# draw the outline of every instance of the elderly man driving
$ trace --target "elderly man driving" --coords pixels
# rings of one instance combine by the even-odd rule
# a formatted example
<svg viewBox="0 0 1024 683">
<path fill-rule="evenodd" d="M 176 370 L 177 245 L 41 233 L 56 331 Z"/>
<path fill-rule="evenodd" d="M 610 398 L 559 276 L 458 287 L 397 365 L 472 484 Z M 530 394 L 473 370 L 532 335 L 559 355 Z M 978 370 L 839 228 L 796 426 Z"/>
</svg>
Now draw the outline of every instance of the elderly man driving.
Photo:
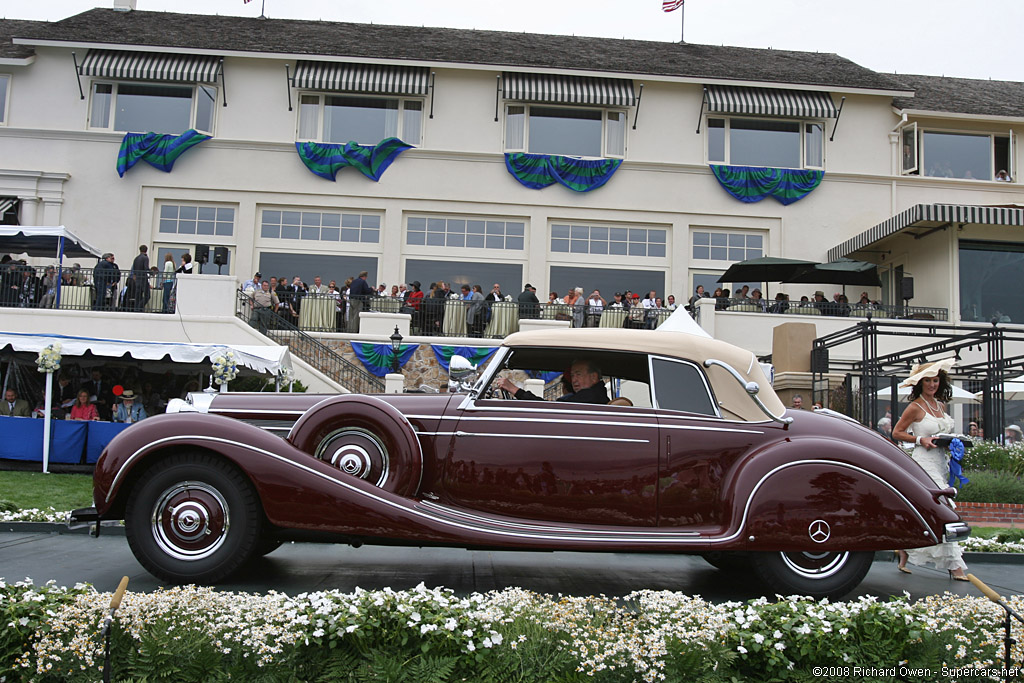
<svg viewBox="0 0 1024 683">
<path fill-rule="evenodd" d="M 573 393 L 562 396 L 557 401 L 599 404 L 608 404 L 610 399 L 607 391 L 607 387 L 601 379 L 601 373 L 599 369 L 593 362 L 586 360 L 577 360 L 572 363 L 568 374 L 572 385 Z M 518 387 L 505 376 L 496 380 L 494 384 L 496 388 L 509 392 L 518 400 L 544 400 L 534 394 Z"/>
</svg>

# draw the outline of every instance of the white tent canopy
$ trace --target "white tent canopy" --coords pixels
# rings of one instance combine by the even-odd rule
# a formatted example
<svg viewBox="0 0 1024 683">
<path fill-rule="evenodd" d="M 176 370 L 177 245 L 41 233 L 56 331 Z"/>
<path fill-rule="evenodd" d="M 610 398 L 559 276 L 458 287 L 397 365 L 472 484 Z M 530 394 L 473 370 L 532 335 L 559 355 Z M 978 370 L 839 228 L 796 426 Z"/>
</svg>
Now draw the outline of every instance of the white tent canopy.
<svg viewBox="0 0 1024 683">
<path fill-rule="evenodd" d="M 199 363 L 209 361 L 229 350 L 234 352 L 236 364 L 261 373 L 279 374 L 282 369 L 291 369 L 291 357 L 287 346 L 269 346 L 179 343 L 173 342 L 155 342 L 55 335 L 40 335 L 20 333 L 0 333 L 0 351 L 9 346 L 16 352 L 38 352 L 55 342 L 61 344 L 61 356 L 81 356 L 88 353 L 98 356 L 119 358 L 128 353 L 133 359 L 146 360 L 162 360 L 165 356 L 179 363 Z"/>
<path fill-rule="evenodd" d="M 656 328 L 657 330 L 683 332 L 707 338 L 712 338 L 692 317 L 689 312 L 684 307 L 680 306 L 662 323 Z"/>
<path fill-rule="evenodd" d="M 63 226 L 0 226 L 0 253 L 22 254 L 26 252 L 29 256 L 44 257 L 52 256 L 59 259 L 63 256 L 76 257 L 100 256 L 103 252 L 99 249 L 89 244 Z"/>
<path fill-rule="evenodd" d="M 975 395 L 957 386 L 952 386 L 952 395 L 950 403 L 977 403 L 978 400 Z M 897 393 L 899 401 L 905 401 L 909 398 L 912 388 L 908 386 L 899 386 Z M 891 396 L 891 388 L 886 387 L 876 392 L 876 396 L 881 399 L 889 399 Z"/>
</svg>

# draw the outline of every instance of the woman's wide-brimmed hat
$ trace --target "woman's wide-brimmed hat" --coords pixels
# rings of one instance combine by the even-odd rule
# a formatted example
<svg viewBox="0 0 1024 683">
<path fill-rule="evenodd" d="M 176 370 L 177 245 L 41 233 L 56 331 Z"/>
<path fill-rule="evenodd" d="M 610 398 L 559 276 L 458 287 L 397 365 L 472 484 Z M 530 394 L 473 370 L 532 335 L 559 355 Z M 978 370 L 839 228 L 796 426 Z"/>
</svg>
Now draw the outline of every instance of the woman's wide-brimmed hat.
<svg viewBox="0 0 1024 683">
<path fill-rule="evenodd" d="M 940 371 L 944 371 L 948 373 L 955 363 L 956 359 L 952 357 L 938 361 L 917 365 L 912 368 L 911 375 L 899 385 L 901 386 L 915 386 L 921 379 L 938 376 Z"/>
</svg>

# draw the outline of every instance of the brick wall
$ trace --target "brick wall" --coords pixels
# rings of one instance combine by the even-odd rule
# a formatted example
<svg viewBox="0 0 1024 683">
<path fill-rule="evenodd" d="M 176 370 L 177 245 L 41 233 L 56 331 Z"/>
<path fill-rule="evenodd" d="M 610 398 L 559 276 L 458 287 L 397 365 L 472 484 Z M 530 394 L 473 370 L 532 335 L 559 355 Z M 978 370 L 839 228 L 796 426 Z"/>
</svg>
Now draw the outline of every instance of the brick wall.
<svg viewBox="0 0 1024 683">
<path fill-rule="evenodd" d="M 1012 527 L 1024 527 L 1024 504 L 1007 504 L 962 502 L 958 501 L 956 510 L 967 523 L 976 526 Z"/>
</svg>

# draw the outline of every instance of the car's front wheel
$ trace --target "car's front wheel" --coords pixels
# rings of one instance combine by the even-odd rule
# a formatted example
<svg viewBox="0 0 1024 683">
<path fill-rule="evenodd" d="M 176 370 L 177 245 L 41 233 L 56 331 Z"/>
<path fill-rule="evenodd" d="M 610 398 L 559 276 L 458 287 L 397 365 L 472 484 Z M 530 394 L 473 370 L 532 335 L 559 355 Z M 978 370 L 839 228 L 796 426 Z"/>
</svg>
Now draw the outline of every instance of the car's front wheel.
<svg viewBox="0 0 1024 683">
<path fill-rule="evenodd" d="M 755 574 L 771 589 L 782 595 L 800 594 L 820 598 L 839 598 L 853 590 L 863 579 L 870 568 L 873 557 L 873 552 L 829 551 L 805 551 L 801 552 L 752 552 L 749 556 Z"/>
<path fill-rule="evenodd" d="M 213 583 L 231 574 L 258 552 L 262 520 L 257 494 L 246 477 L 231 464 L 208 454 L 197 453 L 171 456 L 148 470 L 132 488 L 125 512 L 126 536 L 134 555 L 147 571 L 157 577 L 173 583 Z"/>
</svg>

